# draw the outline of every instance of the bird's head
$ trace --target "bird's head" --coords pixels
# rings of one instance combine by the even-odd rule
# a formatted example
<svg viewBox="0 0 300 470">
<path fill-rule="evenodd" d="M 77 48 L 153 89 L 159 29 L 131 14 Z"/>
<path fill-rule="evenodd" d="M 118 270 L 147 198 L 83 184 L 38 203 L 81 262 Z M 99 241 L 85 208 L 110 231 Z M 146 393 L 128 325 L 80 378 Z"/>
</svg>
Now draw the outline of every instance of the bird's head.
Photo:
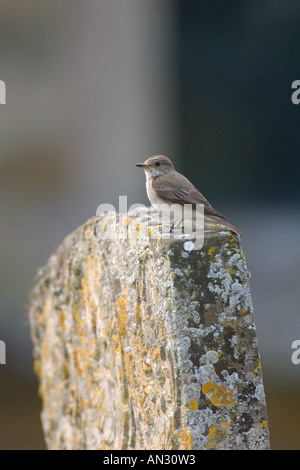
<svg viewBox="0 0 300 470">
<path fill-rule="evenodd" d="M 173 170 L 174 172 L 174 167 L 172 163 L 166 156 L 160 155 L 156 155 L 149 158 L 143 163 L 136 164 L 136 166 L 140 167 L 144 169 L 145 173 L 152 177 L 154 177 L 172 172 Z"/>
</svg>

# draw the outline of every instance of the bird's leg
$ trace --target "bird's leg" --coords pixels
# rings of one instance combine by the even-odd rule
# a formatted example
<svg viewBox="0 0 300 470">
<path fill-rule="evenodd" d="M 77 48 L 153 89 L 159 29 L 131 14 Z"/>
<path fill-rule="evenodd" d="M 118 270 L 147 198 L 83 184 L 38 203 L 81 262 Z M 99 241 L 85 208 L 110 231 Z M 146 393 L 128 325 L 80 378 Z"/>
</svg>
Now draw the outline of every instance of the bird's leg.
<svg viewBox="0 0 300 470">
<path fill-rule="evenodd" d="M 182 223 L 183 219 L 174 219 L 170 227 L 170 233 L 174 233 L 174 229 L 178 229 L 179 228 L 181 223 Z"/>
</svg>

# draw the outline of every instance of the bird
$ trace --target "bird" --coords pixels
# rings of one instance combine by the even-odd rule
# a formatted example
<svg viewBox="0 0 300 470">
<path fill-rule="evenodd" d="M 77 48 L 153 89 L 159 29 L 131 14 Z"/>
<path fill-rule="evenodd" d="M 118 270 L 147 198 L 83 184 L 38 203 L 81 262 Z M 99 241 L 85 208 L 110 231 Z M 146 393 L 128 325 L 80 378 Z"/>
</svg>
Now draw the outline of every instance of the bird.
<svg viewBox="0 0 300 470">
<path fill-rule="evenodd" d="M 176 204 L 180 205 L 189 204 L 196 208 L 196 204 L 203 204 L 204 208 L 204 215 L 207 220 L 216 223 L 243 237 L 243 233 L 229 222 L 230 219 L 214 209 L 208 201 L 185 176 L 176 171 L 173 164 L 170 159 L 163 155 L 154 155 L 146 160 L 145 162 L 136 164 L 137 167 L 141 167 L 144 170 L 146 178 L 146 190 L 148 198 L 153 206 L 165 203 L 169 205 Z"/>
</svg>

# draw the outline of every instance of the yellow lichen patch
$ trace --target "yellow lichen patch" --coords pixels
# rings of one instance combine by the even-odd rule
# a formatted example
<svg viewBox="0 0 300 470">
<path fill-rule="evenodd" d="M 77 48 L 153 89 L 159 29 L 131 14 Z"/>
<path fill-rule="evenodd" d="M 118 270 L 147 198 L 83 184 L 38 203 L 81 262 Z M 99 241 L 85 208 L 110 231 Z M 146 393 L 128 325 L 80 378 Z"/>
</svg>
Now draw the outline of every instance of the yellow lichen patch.
<svg viewBox="0 0 300 470">
<path fill-rule="evenodd" d="M 240 312 L 241 315 L 245 315 L 250 311 L 247 309 L 242 309 L 241 307 Z"/>
<path fill-rule="evenodd" d="M 81 312 L 75 304 L 74 303 L 73 310 L 74 328 L 75 331 L 77 336 L 80 337 L 84 337 L 84 331 L 85 323 L 83 318 L 81 318 Z"/>
<path fill-rule="evenodd" d="M 88 299 L 88 295 L 86 294 L 90 294 L 90 288 L 93 284 L 94 282 L 95 276 L 99 271 L 101 269 L 102 265 L 101 259 L 98 257 L 94 257 L 88 256 L 85 263 L 85 273 L 81 280 L 82 290 L 82 291 L 85 296 L 83 299 L 83 305 Z"/>
<path fill-rule="evenodd" d="M 74 304 L 73 309 L 73 315 L 75 322 L 75 331 L 78 336 L 82 336 L 86 335 L 86 330 L 89 330 L 93 328 L 95 321 L 95 313 L 99 311 L 99 304 L 96 291 L 95 292 L 96 279 L 98 279 L 100 275 L 102 264 L 101 260 L 97 255 L 96 257 L 88 256 L 84 268 L 84 274 L 81 278 L 81 285 L 79 305 Z"/>
<path fill-rule="evenodd" d="M 126 216 L 125 222 L 127 226 L 134 220 L 135 220 L 135 217 L 128 216 L 127 218 Z"/>
<path fill-rule="evenodd" d="M 84 344 L 85 343 L 80 343 L 80 345 L 76 347 L 74 345 L 73 350 L 73 356 L 74 366 L 78 374 L 84 374 L 86 370 L 86 368 L 88 364 L 89 358 L 89 354 L 88 345 Z"/>
<path fill-rule="evenodd" d="M 123 336 L 126 332 L 126 325 L 129 321 L 128 316 L 126 310 L 127 304 L 128 306 L 128 301 L 126 295 L 122 296 L 120 296 L 117 301 L 117 304 L 119 308 L 115 309 L 117 310 L 117 319 L 121 336 Z"/>
<path fill-rule="evenodd" d="M 136 225 L 138 226 L 133 227 L 133 234 L 137 237 L 141 229 L 141 224 Z"/>
<path fill-rule="evenodd" d="M 150 360 L 152 361 L 159 356 L 159 347 L 157 347 L 153 352 L 151 356 L 151 359 Z"/>
<path fill-rule="evenodd" d="M 87 228 L 87 230 L 85 232 L 88 237 L 91 237 L 92 233 L 93 235 L 93 230 L 91 228 Z"/>
<path fill-rule="evenodd" d="M 202 388 L 202 392 L 206 395 L 215 390 L 215 384 L 211 381 L 208 382 L 204 384 L 203 384 Z"/>
<path fill-rule="evenodd" d="M 258 358 L 257 363 L 257 364 L 254 369 L 254 373 L 258 376 L 260 377 L 262 374 L 261 362 Z"/>
<path fill-rule="evenodd" d="M 228 391 L 223 385 L 217 385 L 210 381 L 202 385 L 202 392 L 209 398 L 211 402 L 214 406 L 225 407 L 231 406 L 236 404 L 233 398 L 234 390 L 232 389 Z"/>
<path fill-rule="evenodd" d="M 136 304 L 135 307 L 135 319 L 136 325 L 139 325 L 141 321 L 141 306 L 140 304 Z"/>
<path fill-rule="evenodd" d="M 192 447 L 193 442 L 192 441 L 192 437 L 187 428 L 186 426 L 180 433 L 181 446 L 182 450 L 190 450 L 194 447 Z"/>
<path fill-rule="evenodd" d="M 269 421 L 265 420 L 263 421 L 259 424 L 259 427 L 262 429 L 267 429 L 268 431 L 268 422 Z"/>
<path fill-rule="evenodd" d="M 196 410 L 198 410 L 198 402 L 193 398 L 191 398 L 190 403 L 190 405 L 189 403 L 191 409 Z"/>
<path fill-rule="evenodd" d="M 66 331 L 65 323 L 64 321 L 65 315 L 63 311 L 61 310 L 59 310 L 58 313 L 58 319 L 59 323 L 60 331 Z"/>
<path fill-rule="evenodd" d="M 151 237 L 152 232 L 156 230 L 156 227 L 148 227 L 148 235 Z"/>
<path fill-rule="evenodd" d="M 118 310 L 114 307 L 117 313 L 117 319 L 119 328 L 119 332 L 121 336 L 124 336 L 126 332 L 126 328 L 125 327 L 126 319 L 124 323 L 124 319 Z"/>
<path fill-rule="evenodd" d="M 160 240 L 161 236 L 161 226 L 159 225 L 153 225 L 149 227 L 148 226 L 147 234 L 148 232 L 148 237 L 152 240 Z"/>
<path fill-rule="evenodd" d="M 210 426 L 208 434 L 209 441 L 207 442 L 206 447 L 209 449 L 221 450 L 225 448 L 229 438 L 230 434 L 230 426 L 228 422 L 226 421 L 221 421 L 219 425 L 214 425 Z"/>
<path fill-rule="evenodd" d="M 212 258 L 212 257 L 216 250 L 216 247 L 212 246 L 211 246 L 208 251 L 209 252 L 207 252 L 210 257 Z"/>
<path fill-rule="evenodd" d="M 229 325 L 230 324 L 226 321 L 223 321 L 222 325 L 224 326 L 222 327 L 228 327 Z"/>
<path fill-rule="evenodd" d="M 142 297 L 142 295 L 143 287 L 141 283 L 139 281 L 138 286 L 138 292 L 140 297 Z"/>
</svg>

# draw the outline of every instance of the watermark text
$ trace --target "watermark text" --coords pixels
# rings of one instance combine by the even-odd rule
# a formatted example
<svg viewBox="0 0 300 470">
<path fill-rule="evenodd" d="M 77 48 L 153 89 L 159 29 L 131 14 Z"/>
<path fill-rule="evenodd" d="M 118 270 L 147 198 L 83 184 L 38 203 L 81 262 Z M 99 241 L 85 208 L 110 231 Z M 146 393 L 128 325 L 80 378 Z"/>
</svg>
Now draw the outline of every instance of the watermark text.
<svg viewBox="0 0 300 470">
<path fill-rule="evenodd" d="M 164 239 L 193 240 L 190 246 L 190 250 L 198 250 L 203 247 L 204 239 L 204 204 L 199 204 L 195 205 L 187 204 L 182 205 L 178 204 L 165 204 L 167 203 L 155 204 L 150 208 L 142 204 L 133 204 L 128 210 L 127 200 L 127 196 L 119 196 L 119 209 L 117 212 L 112 204 L 102 204 L 97 208 L 96 215 L 99 216 L 110 215 L 114 216 L 112 230 L 106 230 L 100 224 L 99 228 L 101 238 L 106 239 L 114 238 L 116 231 L 122 240 L 129 238 L 134 231 L 128 231 L 128 220 L 133 219 L 138 216 L 137 222 L 138 224 L 142 221 L 151 239 Z"/>
<path fill-rule="evenodd" d="M 291 348 L 295 350 L 292 354 L 291 357 L 292 362 L 295 366 L 296 365 L 300 364 L 300 340 L 294 340 L 292 343 Z"/>
<path fill-rule="evenodd" d="M 0 364 L 6 364 L 6 346 L 4 341 L 0 340 Z"/>
<path fill-rule="evenodd" d="M 293 92 L 291 96 L 291 100 L 294 105 L 298 105 L 300 102 L 300 80 L 296 80 L 292 82 L 291 88 L 297 90 Z"/>
<path fill-rule="evenodd" d="M 0 104 L 6 104 L 6 86 L 4 81 L 2 80 L 0 80 Z"/>
</svg>

